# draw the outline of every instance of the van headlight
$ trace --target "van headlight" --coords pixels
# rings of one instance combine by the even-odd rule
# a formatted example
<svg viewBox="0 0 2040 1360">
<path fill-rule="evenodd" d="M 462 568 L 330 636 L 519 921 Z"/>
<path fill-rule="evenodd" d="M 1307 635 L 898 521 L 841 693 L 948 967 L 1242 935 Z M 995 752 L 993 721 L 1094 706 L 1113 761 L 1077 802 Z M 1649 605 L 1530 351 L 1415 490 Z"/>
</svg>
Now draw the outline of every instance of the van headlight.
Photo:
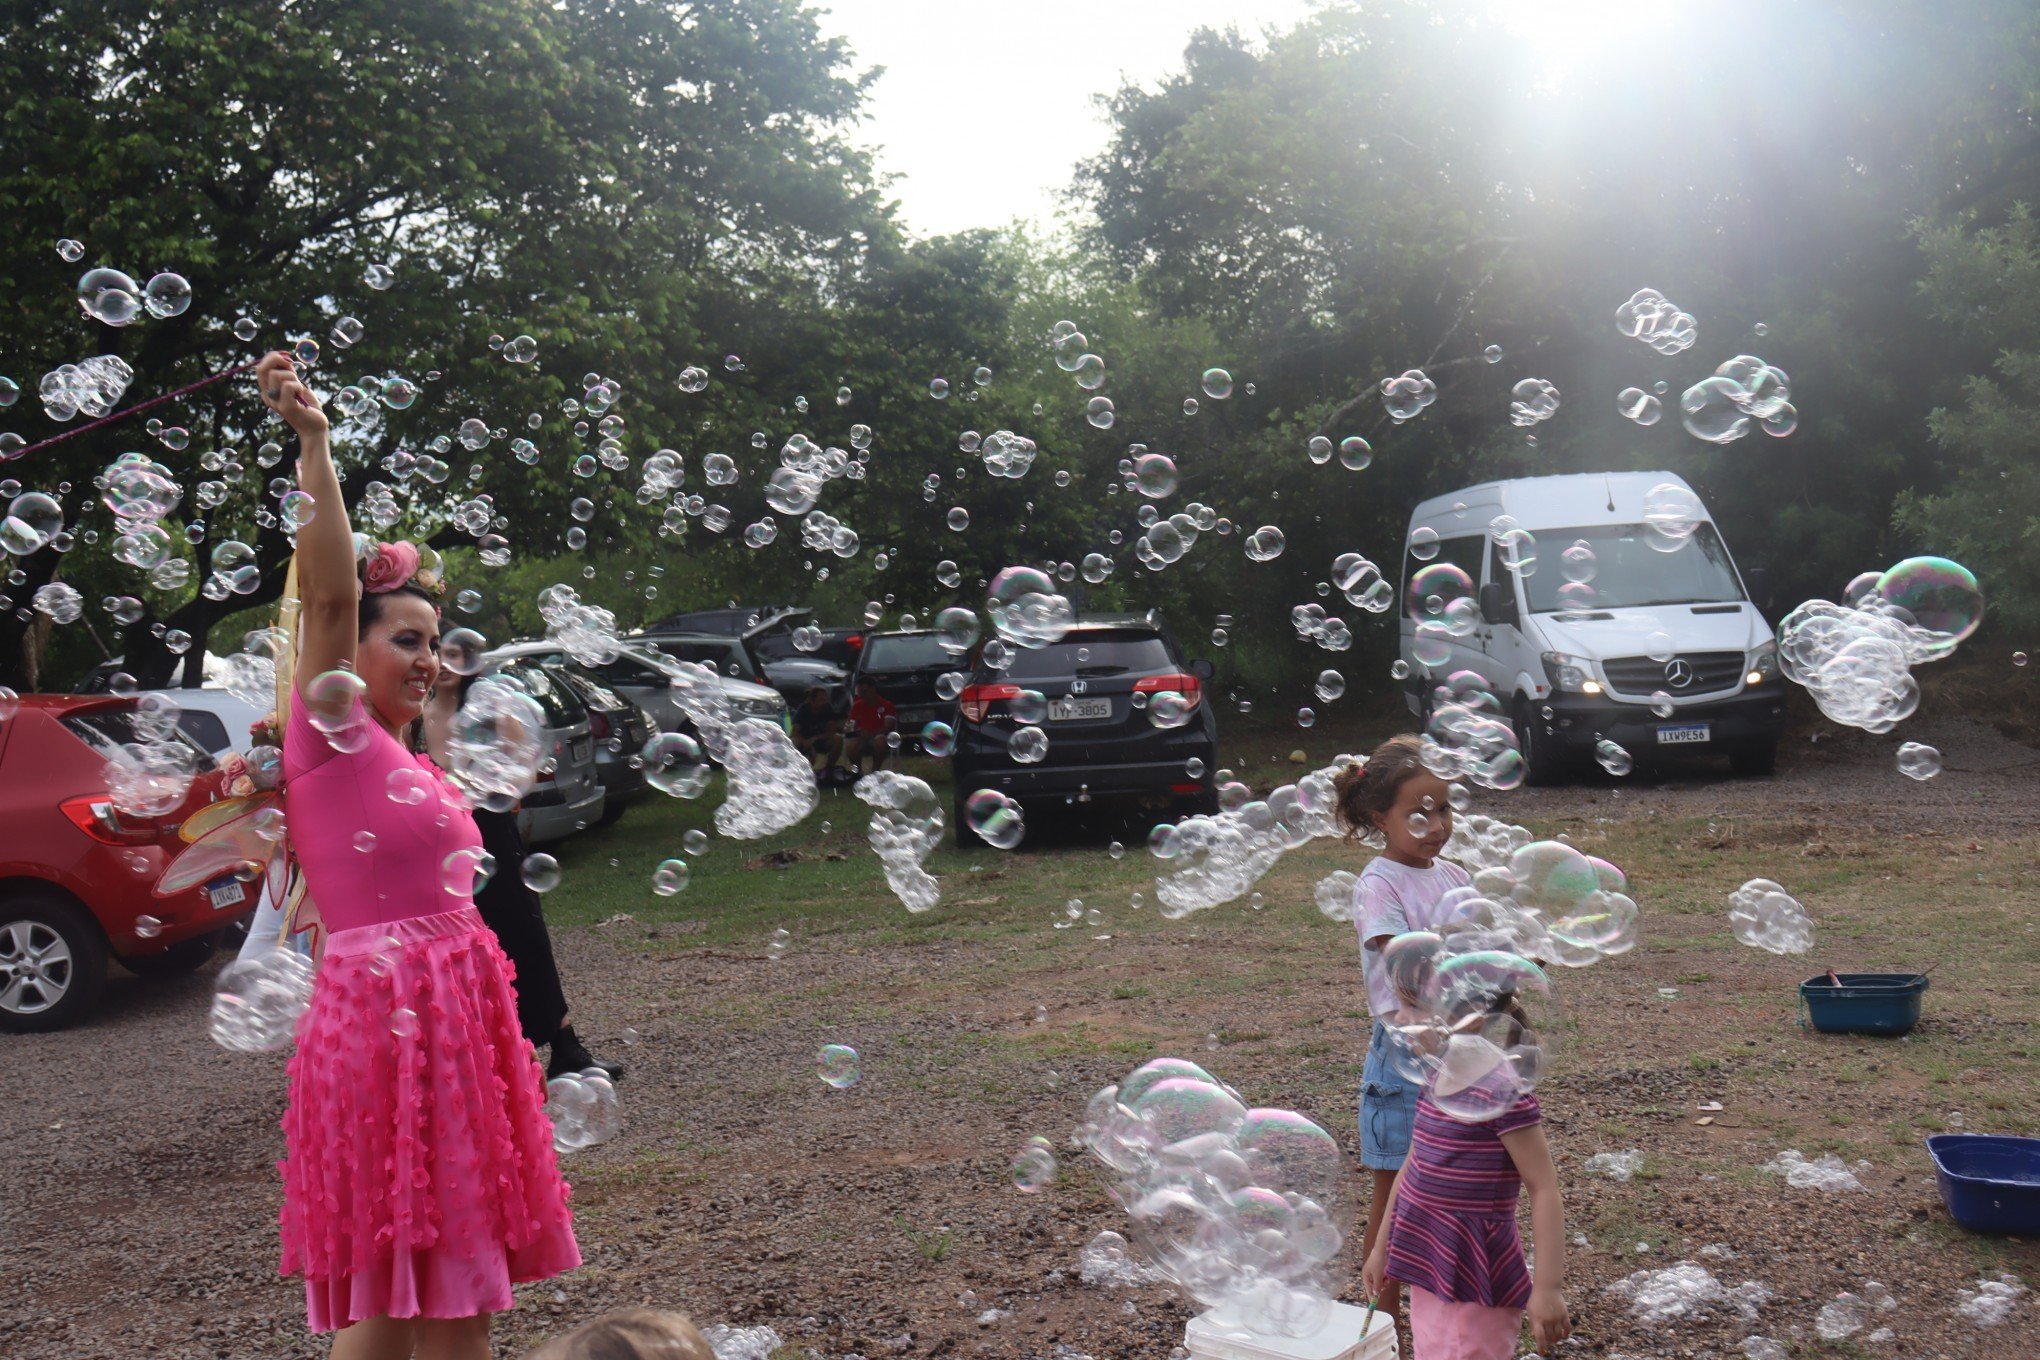
<svg viewBox="0 0 2040 1360">
<path fill-rule="evenodd" d="M 783 699 L 775 696 L 769 699 L 757 698 L 740 698 L 732 701 L 732 708 L 745 716 L 776 720 L 785 706 Z"/>
<path fill-rule="evenodd" d="M 1593 676 L 1591 663 L 1584 658 L 1556 652 L 1547 652 L 1540 655 L 1550 684 L 1556 691 L 1598 695 L 1603 688 Z"/>
<path fill-rule="evenodd" d="M 1766 682 L 1776 677 L 1778 670 L 1777 646 L 1774 640 L 1764 644 L 1749 653 L 1745 678 L 1745 685 L 1755 685 Z"/>
</svg>

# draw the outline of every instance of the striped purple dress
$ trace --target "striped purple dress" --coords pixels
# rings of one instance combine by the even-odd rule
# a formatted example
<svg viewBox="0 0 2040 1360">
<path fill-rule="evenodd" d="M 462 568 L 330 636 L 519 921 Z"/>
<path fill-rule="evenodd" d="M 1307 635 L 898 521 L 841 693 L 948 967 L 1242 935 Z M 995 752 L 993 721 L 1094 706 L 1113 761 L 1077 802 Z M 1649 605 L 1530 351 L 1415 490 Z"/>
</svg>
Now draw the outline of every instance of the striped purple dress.
<svg viewBox="0 0 2040 1360">
<path fill-rule="evenodd" d="M 1542 1122 L 1537 1098 L 1525 1094 L 1497 1119 L 1472 1124 L 1446 1116 L 1426 1096 L 1418 1102 L 1410 1153 L 1399 1181 L 1387 1247 L 1387 1275 L 1392 1279 L 1425 1289 L 1447 1301 L 1526 1309 L 1532 1285 L 1515 1216 L 1522 1182 L 1500 1135 Z"/>
</svg>

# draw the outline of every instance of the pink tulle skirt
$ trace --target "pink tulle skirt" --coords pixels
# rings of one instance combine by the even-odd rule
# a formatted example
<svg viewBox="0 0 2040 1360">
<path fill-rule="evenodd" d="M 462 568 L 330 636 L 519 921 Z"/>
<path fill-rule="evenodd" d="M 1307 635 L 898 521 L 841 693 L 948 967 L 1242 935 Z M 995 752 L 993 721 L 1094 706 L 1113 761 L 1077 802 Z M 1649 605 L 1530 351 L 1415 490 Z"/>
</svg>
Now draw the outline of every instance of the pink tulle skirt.
<svg viewBox="0 0 2040 1360">
<path fill-rule="evenodd" d="M 581 1263 L 544 1104 L 544 1078 L 519 1027 L 510 968 L 495 938 L 472 907 L 331 934 L 289 1066 L 289 1105 L 284 1118 L 282 1273 L 304 1275 L 310 1329 L 328 1332 L 373 1316 L 454 1318 L 509 1309 L 513 1284 L 555 1276 Z"/>
</svg>

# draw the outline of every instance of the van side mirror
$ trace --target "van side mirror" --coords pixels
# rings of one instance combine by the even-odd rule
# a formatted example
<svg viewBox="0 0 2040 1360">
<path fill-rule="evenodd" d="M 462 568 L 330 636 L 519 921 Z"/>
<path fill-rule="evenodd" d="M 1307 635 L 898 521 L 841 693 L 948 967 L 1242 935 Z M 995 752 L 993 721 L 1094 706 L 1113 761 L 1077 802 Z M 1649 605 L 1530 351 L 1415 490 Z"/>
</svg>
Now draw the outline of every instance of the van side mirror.
<svg viewBox="0 0 2040 1360">
<path fill-rule="evenodd" d="M 1210 681 L 1215 673 L 1215 667 L 1209 659 L 1199 658 L 1190 661 L 1190 672 L 1202 681 Z"/>
<path fill-rule="evenodd" d="M 1490 582 L 1480 587 L 1478 599 L 1482 617 L 1489 625 L 1505 625 L 1516 626 L 1519 622 L 1519 615 L 1511 584 L 1502 582 Z"/>
<path fill-rule="evenodd" d="M 1768 610 L 1771 602 L 1771 585 L 1767 569 L 1759 567 L 1747 568 L 1743 573 L 1744 582 L 1750 599 L 1761 610 Z"/>
</svg>

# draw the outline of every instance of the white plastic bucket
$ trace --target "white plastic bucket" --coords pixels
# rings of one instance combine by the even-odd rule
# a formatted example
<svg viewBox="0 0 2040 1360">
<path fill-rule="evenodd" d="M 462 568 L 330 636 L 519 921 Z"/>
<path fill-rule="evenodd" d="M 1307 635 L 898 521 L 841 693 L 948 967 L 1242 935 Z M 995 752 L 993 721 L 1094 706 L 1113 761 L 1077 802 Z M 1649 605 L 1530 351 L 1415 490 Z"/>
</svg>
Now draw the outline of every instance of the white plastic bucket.
<svg viewBox="0 0 2040 1360">
<path fill-rule="evenodd" d="M 1326 1322 L 1314 1333 L 1299 1337 L 1246 1334 L 1230 1323 L 1212 1321 L 1214 1310 L 1194 1317 L 1186 1328 L 1185 1345 L 1193 1360 L 1399 1360 L 1399 1344 L 1392 1314 L 1378 1309 L 1368 1321 L 1366 1308 L 1334 1302 Z M 1362 1336 L 1362 1321 L 1367 1321 L 1366 1336 Z"/>
</svg>

